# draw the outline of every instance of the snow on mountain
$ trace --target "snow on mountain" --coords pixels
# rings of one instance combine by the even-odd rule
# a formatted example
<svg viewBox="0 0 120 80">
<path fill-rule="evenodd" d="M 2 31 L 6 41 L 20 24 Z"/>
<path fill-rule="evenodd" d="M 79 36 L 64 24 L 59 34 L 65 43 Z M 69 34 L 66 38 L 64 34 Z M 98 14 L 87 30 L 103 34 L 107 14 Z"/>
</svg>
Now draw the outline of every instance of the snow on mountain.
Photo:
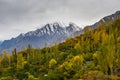
<svg viewBox="0 0 120 80">
<path fill-rule="evenodd" d="M 42 48 L 46 46 L 47 43 L 47 46 L 51 46 L 55 44 L 55 43 L 59 43 L 65 41 L 66 38 L 71 38 L 76 36 L 79 35 L 81 30 L 82 30 L 82 29 L 78 27 L 78 26 L 73 23 L 71 23 L 67 26 L 61 24 L 56 22 L 56 23 L 51 24 L 47 24 L 44 26 L 34 31 L 31 31 L 24 34 L 21 34 L 15 38 L 13 38 L 9 40 L 5 40 L 0 46 L 0 52 L 2 52 L 4 50 L 10 51 L 14 49 L 15 48 L 19 51 L 26 48 L 28 44 L 32 45 L 33 48 Z M 79 34 L 75 35 L 73 34 L 77 32 L 78 32 L 79 32 Z"/>
<path fill-rule="evenodd" d="M 60 23 L 56 23 L 58 22 L 51 24 L 47 24 L 40 28 L 34 31 L 31 31 L 24 34 L 21 34 L 15 38 L 11 38 L 13 39 L 3 41 L 1 45 L 0 46 L 0 52 L 4 51 L 2 50 L 7 50 L 7 53 L 9 50 L 9 52 L 15 48 L 18 50 L 16 51 L 19 51 L 26 48 L 28 44 L 31 44 L 33 48 L 44 48 L 46 45 L 47 43 L 47 46 L 51 46 L 55 44 L 55 43 L 59 43 L 65 41 L 66 38 L 71 38 L 79 35 L 84 33 L 84 28 L 83 30 L 73 23 L 69 23 L 69 25 L 67 26 Z M 96 28 L 101 24 L 101 21 L 107 24 L 109 21 L 113 21 L 117 18 L 120 17 L 120 11 L 117 11 L 117 12 L 111 15 L 105 17 L 101 19 L 101 20 L 90 26 L 86 26 L 89 28 L 95 29 Z"/>
</svg>

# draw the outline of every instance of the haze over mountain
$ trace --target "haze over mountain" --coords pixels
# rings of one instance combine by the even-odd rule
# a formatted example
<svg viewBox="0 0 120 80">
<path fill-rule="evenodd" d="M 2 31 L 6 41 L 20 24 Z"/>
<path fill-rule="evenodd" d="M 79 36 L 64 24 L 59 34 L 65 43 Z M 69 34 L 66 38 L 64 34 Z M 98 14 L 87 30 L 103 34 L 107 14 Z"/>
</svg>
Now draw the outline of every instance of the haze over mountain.
<svg viewBox="0 0 120 80">
<path fill-rule="evenodd" d="M 11 40 L 6 40 L 1 44 L 0 48 L 0 52 L 2 52 L 4 50 L 8 51 L 6 52 L 11 52 L 11 50 L 13 50 L 15 48 L 19 51 L 26 48 L 28 44 L 32 45 L 33 48 L 42 48 L 46 46 L 50 46 L 56 44 L 54 43 L 59 43 L 65 41 L 66 38 L 71 38 L 76 36 L 82 33 L 81 29 L 82 31 L 82 29 L 78 27 L 78 26 L 73 23 L 71 23 L 67 26 L 65 26 L 59 23 L 54 23 L 52 24 L 47 24 L 41 28 L 37 29 L 38 30 L 28 32 L 24 34 L 21 34 L 15 38 L 9 39 Z"/>
<path fill-rule="evenodd" d="M 71 38 L 81 34 L 85 32 L 79 27 L 73 23 L 71 23 L 67 26 L 63 25 L 59 23 L 54 23 L 52 24 L 47 24 L 41 28 L 37 29 L 38 30 L 28 32 L 24 34 L 21 34 L 15 38 L 13 38 L 9 40 L 5 40 L 0 46 L 0 52 L 4 51 L 2 50 L 7 50 L 9 52 L 15 48 L 17 48 L 18 51 L 26 48 L 28 44 L 31 44 L 33 48 L 42 48 L 46 46 L 50 46 L 55 44 L 58 43 L 65 41 L 66 38 Z M 94 24 L 90 26 L 86 26 L 89 28 L 95 28 L 99 26 L 101 22 L 102 21 L 107 24 L 108 21 L 112 20 L 112 21 L 116 19 L 118 17 L 120 17 L 120 11 L 118 11 L 113 14 L 105 17 L 101 19 L 99 20 L 101 21 L 99 21 Z"/>
<path fill-rule="evenodd" d="M 21 33 L 25 33 L 29 31 L 32 31 L 39 27 L 40 29 L 41 25 L 43 25 L 47 23 L 62 22 L 63 22 L 66 24 L 67 24 L 72 21 L 73 22 L 79 26 L 82 27 L 92 24 L 100 19 L 105 16 L 111 14 L 116 11 L 120 9 L 120 0 L 100 0 L 102 1 L 96 0 L 58 0 L 30 0 L 26 2 L 26 0 L 0 0 L 0 40 L 4 40 L 11 39 L 11 37 L 15 37 Z"/>
</svg>

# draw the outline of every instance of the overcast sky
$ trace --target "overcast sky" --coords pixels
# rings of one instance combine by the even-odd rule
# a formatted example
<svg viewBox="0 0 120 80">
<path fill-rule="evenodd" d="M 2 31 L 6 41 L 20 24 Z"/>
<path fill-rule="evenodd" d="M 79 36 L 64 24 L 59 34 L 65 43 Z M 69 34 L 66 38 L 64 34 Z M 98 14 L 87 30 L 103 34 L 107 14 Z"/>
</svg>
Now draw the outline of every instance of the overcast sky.
<svg viewBox="0 0 120 80">
<path fill-rule="evenodd" d="M 21 33 L 25 33 L 29 31 L 34 30 L 37 28 L 38 28 L 47 23 L 59 22 L 67 24 L 70 22 L 72 22 L 81 27 L 92 24 L 100 19 L 105 16 L 117 12 L 115 11 L 120 10 L 120 0 L 0 0 L 0 40 L 10 39 L 10 38 L 18 36 Z"/>
</svg>

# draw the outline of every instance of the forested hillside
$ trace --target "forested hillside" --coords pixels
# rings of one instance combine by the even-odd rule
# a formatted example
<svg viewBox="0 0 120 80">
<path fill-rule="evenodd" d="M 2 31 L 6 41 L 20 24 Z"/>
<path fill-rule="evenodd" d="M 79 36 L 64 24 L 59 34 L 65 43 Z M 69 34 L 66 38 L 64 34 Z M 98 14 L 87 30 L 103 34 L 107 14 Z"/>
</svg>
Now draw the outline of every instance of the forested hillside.
<svg viewBox="0 0 120 80">
<path fill-rule="evenodd" d="M 120 78 L 120 17 L 113 22 L 109 21 L 108 24 L 104 24 L 104 22 L 101 22 L 101 24 L 98 28 L 94 29 L 85 28 L 84 30 L 84 34 L 81 35 L 77 37 L 70 39 L 68 39 L 64 42 L 51 47 L 47 47 L 42 49 L 33 49 L 31 45 L 28 45 L 28 48 L 17 53 L 16 48 L 12 51 L 11 55 L 7 55 L 6 51 L 3 52 L 0 57 L 0 80 L 14 80 L 12 79 L 19 80 L 80 80 L 108 80 L 112 79 L 115 80 L 119 80 Z"/>
</svg>

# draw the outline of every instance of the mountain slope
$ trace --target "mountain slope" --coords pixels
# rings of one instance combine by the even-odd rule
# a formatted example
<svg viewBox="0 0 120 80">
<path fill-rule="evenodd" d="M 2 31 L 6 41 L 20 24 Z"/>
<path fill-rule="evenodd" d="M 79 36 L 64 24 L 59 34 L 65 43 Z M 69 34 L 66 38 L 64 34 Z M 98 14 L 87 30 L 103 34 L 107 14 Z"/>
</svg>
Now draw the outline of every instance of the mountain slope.
<svg viewBox="0 0 120 80">
<path fill-rule="evenodd" d="M 109 25 L 104 25 L 97 27 L 99 28 L 89 30 L 84 32 L 85 33 L 81 35 L 74 38 L 68 39 L 64 42 L 57 45 L 51 47 L 47 47 L 42 49 L 33 49 L 29 48 L 21 51 L 15 56 L 16 55 L 12 55 L 13 58 L 17 56 L 18 57 L 17 62 L 18 60 L 18 64 L 21 63 L 27 62 L 27 67 L 29 68 L 26 68 L 26 64 L 20 64 L 19 66 L 23 66 L 25 65 L 25 67 L 22 67 L 22 69 L 18 67 L 16 67 L 16 72 L 14 72 L 14 74 L 18 74 L 16 76 L 16 78 L 21 79 L 21 80 L 26 79 L 26 74 L 24 73 L 28 72 L 33 76 L 33 80 L 35 78 L 43 80 L 65 80 L 63 79 L 70 80 L 77 80 L 81 79 L 90 80 L 111 80 L 115 79 L 116 80 L 120 80 L 120 35 L 119 36 L 120 30 L 120 19 L 116 19 L 116 20 L 110 23 L 107 24 Z M 7 74 L 10 71 L 8 68 L 10 67 L 7 67 L 5 71 L 6 71 Z M 6 59 L 6 55 L 5 58 L 3 58 L 4 63 Z M 12 66 L 10 65 L 15 63 L 16 62 L 12 62 L 9 66 Z M 17 72 L 18 70 L 20 73 Z M 9 75 L 5 74 L 7 76 Z M 8 61 L 9 63 L 9 58 Z M 4 73 L 5 73 L 5 72 L 1 72 Z"/>
<path fill-rule="evenodd" d="M 0 41 L 0 46 L 2 43 L 2 41 Z"/>
<path fill-rule="evenodd" d="M 58 43 L 62 42 L 67 38 L 71 38 L 80 34 L 81 34 L 81 28 L 80 28 L 76 25 L 72 23 L 71 22 L 68 26 L 64 26 L 58 23 L 54 23 L 52 24 L 47 24 L 41 28 L 34 31 L 27 32 L 26 34 L 21 34 L 15 38 L 9 39 L 11 40 L 6 40 L 1 44 L 0 48 L 0 52 L 4 51 L 2 50 L 7 50 L 7 52 L 9 52 L 15 48 L 17 48 L 18 52 L 19 51 L 26 48 L 28 44 L 32 45 L 33 48 L 42 48 L 46 46 L 50 46 L 56 43 Z M 79 32 L 79 34 L 77 33 L 76 35 L 76 32 Z"/>
<path fill-rule="evenodd" d="M 105 17 L 99 20 L 99 21 L 92 25 L 86 27 L 91 28 L 93 28 L 94 29 L 98 27 L 101 23 L 102 22 L 106 23 L 106 25 L 109 21 L 113 21 L 119 17 L 120 17 L 120 11 L 116 11 L 115 13 Z"/>
<path fill-rule="evenodd" d="M 34 31 L 31 31 L 25 34 L 21 34 L 15 38 L 13 38 L 10 40 L 5 40 L 0 46 L 0 52 L 4 51 L 2 50 L 7 50 L 7 52 L 9 52 L 15 48 L 17 48 L 17 51 L 19 51 L 26 48 L 28 44 L 31 44 L 33 48 L 42 48 L 46 46 L 51 46 L 55 44 L 55 43 L 59 43 L 65 41 L 66 38 L 71 38 L 81 34 L 84 33 L 84 28 L 83 30 L 78 27 L 78 26 L 73 23 L 70 23 L 68 26 L 62 25 L 58 23 L 55 23 L 51 24 L 47 24 L 41 28 Z M 117 18 L 120 17 L 120 11 L 118 11 L 113 14 L 105 17 L 101 19 L 99 19 L 101 20 L 92 25 L 86 27 L 94 29 L 98 27 L 101 23 L 102 22 L 104 22 L 106 25 L 109 21 L 113 21 Z"/>
</svg>

